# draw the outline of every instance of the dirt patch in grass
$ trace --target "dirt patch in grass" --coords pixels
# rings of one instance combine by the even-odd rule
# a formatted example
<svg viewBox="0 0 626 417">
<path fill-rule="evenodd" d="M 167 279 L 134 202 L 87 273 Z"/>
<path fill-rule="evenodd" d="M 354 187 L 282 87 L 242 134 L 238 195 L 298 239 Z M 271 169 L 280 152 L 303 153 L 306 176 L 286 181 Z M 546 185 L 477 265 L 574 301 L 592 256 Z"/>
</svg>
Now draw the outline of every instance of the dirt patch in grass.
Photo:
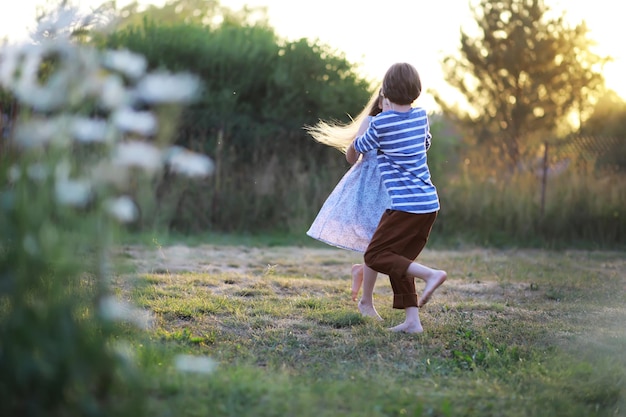
<svg viewBox="0 0 626 417">
<path fill-rule="evenodd" d="M 261 248 L 242 246 L 227 246 L 205 245 L 194 247 L 176 245 L 166 247 L 152 248 L 137 246 L 127 246 L 121 249 L 121 253 L 134 264 L 138 273 L 151 274 L 176 274 L 188 272 L 214 274 L 253 275 L 270 275 L 275 274 L 308 277 L 322 277 L 335 278 L 348 275 L 351 263 L 359 262 L 361 257 L 358 253 L 334 249 L 310 249 L 294 247 L 281 247 Z"/>
<path fill-rule="evenodd" d="M 536 250 L 509 250 L 473 249 L 458 251 L 424 251 L 418 260 L 424 264 L 448 271 L 449 279 L 437 292 L 432 302 L 441 305 L 462 305 L 468 308 L 472 305 L 481 309 L 497 312 L 502 306 L 528 308 L 531 304 L 542 303 L 544 311 L 551 304 L 560 309 L 564 307 L 564 302 L 584 302 L 593 281 L 599 282 L 608 297 L 615 297 L 625 285 L 626 258 L 618 253 L 573 251 L 554 253 Z M 119 249 L 118 255 L 131 263 L 136 274 L 156 277 L 191 274 L 196 285 L 205 284 L 208 277 L 219 277 L 219 286 L 213 278 L 212 290 L 214 294 L 225 293 L 254 296 L 255 292 L 269 291 L 276 293 L 294 294 L 304 288 L 320 296 L 339 280 L 345 281 L 345 291 L 349 290 L 351 264 L 362 262 L 362 254 L 333 248 L 223 246 L 207 244 L 193 247 L 180 245 L 166 246 L 126 246 Z M 390 302 L 392 293 L 387 276 L 380 275 L 376 287 L 376 296 Z M 422 282 L 417 282 L 419 292 Z"/>
</svg>

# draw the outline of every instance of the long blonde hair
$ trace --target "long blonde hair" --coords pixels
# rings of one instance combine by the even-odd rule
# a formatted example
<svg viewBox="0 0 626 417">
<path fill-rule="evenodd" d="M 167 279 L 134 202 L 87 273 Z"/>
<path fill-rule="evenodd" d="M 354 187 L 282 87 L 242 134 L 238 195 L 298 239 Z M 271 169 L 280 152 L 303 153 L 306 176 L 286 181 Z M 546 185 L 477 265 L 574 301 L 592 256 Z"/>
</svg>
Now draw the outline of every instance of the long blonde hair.
<svg viewBox="0 0 626 417">
<path fill-rule="evenodd" d="M 359 128 L 365 119 L 382 112 L 379 104 L 380 96 L 380 89 L 376 89 L 368 103 L 356 118 L 352 119 L 350 123 L 328 122 L 321 120 L 313 126 L 305 126 L 304 129 L 318 142 L 334 147 L 344 154 L 357 135 Z"/>
</svg>

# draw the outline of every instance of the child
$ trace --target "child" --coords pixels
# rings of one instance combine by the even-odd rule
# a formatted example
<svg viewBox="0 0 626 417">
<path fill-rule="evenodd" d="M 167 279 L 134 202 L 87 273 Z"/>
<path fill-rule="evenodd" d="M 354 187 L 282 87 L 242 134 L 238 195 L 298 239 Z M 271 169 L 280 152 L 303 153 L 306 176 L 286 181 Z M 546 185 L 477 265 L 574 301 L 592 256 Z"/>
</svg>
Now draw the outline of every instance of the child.
<svg viewBox="0 0 626 417">
<path fill-rule="evenodd" d="M 411 106 L 421 93 L 421 82 L 416 69 L 408 63 L 397 63 L 390 67 L 384 77 L 381 95 L 385 106 L 391 108 L 373 118 L 366 132 L 355 139 L 347 152 L 366 153 L 376 151 L 381 177 L 391 197 L 391 208 L 385 211 L 364 254 L 365 264 L 374 270 L 389 275 L 394 295 L 393 308 L 405 310 L 405 321 L 389 330 L 400 332 L 417 333 L 423 332 L 418 309 L 428 302 L 433 293 L 447 278 L 447 272 L 430 268 L 414 261 L 424 248 L 440 207 L 437 191 L 431 180 L 426 156 L 426 152 L 430 137 L 428 119 L 425 109 Z M 421 297 L 418 302 L 414 277 L 422 279 L 426 284 Z"/>
<path fill-rule="evenodd" d="M 355 137 L 365 132 L 373 116 L 381 112 L 381 102 L 380 91 L 377 91 L 357 118 L 351 124 L 331 124 L 321 121 L 313 127 L 307 127 L 308 133 L 319 142 L 332 146 L 346 153 L 346 158 L 353 165 L 336 186 L 323 205 L 308 231 L 307 235 L 330 245 L 363 253 L 369 243 L 384 210 L 390 207 L 390 198 L 381 180 L 376 159 L 376 152 L 365 152 L 360 160 L 355 152 L 347 153 L 347 151 Z M 382 320 L 373 306 L 373 291 L 377 273 L 364 265 L 358 264 L 352 266 L 352 299 L 356 300 L 360 286 L 364 280 L 363 296 L 358 305 L 361 314 Z"/>
</svg>

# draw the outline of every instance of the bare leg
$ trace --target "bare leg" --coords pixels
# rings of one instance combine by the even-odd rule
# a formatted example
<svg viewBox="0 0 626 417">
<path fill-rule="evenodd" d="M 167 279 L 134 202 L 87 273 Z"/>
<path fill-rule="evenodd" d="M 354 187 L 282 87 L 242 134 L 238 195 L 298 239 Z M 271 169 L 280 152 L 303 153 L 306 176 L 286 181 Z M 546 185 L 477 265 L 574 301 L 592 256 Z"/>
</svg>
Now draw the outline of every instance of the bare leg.
<svg viewBox="0 0 626 417">
<path fill-rule="evenodd" d="M 362 297 L 358 305 L 359 310 L 363 316 L 371 317 L 382 321 L 382 319 L 376 310 L 373 303 L 373 293 L 378 273 L 365 265 L 363 265 L 363 290 Z"/>
<path fill-rule="evenodd" d="M 406 317 L 404 322 L 396 326 L 388 329 L 395 332 L 416 333 L 423 333 L 423 328 L 419 316 L 419 309 L 416 307 L 407 307 L 405 310 Z"/>
<path fill-rule="evenodd" d="M 364 274 L 363 267 L 365 265 L 359 264 L 354 264 L 351 269 L 352 283 L 351 289 L 352 295 L 352 300 L 355 301 L 357 300 L 359 291 L 363 282 L 363 278 Z"/>
<path fill-rule="evenodd" d="M 447 278 L 447 273 L 442 270 L 438 270 L 427 267 L 416 262 L 412 262 L 407 271 L 407 275 L 422 279 L 426 284 L 421 297 L 418 301 L 419 308 L 420 307 L 424 306 L 429 300 L 434 292 Z"/>
</svg>

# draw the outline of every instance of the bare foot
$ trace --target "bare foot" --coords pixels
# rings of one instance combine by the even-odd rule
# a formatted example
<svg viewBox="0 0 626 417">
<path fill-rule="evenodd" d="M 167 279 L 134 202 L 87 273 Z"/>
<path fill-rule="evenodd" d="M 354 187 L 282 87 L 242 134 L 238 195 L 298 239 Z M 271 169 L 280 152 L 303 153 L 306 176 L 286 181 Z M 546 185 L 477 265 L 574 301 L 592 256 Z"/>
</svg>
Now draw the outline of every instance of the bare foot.
<svg viewBox="0 0 626 417">
<path fill-rule="evenodd" d="M 430 299 L 435 290 L 447 279 L 447 272 L 440 270 L 436 270 L 432 275 L 424 279 L 426 281 L 426 285 L 423 292 L 421 297 L 418 302 L 418 306 L 421 307 L 425 305 Z"/>
<path fill-rule="evenodd" d="M 376 319 L 380 321 L 383 321 L 382 317 L 380 316 L 376 310 L 373 305 L 365 304 L 361 301 L 359 301 L 358 306 L 359 310 L 362 315 L 362 316 L 375 318 Z"/>
<path fill-rule="evenodd" d="M 423 328 L 421 324 L 422 323 L 412 323 L 404 322 L 399 325 L 389 328 L 390 331 L 395 332 L 412 333 L 410 334 L 421 333 L 423 332 Z"/>
<path fill-rule="evenodd" d="M 352 285 L 351 289 L 352 293 L 352 301 L 356 301 L 363 281 L 363 265 L 359 264 L 354 264 L 351 269 L 352 281 Z"/>
</svg>

